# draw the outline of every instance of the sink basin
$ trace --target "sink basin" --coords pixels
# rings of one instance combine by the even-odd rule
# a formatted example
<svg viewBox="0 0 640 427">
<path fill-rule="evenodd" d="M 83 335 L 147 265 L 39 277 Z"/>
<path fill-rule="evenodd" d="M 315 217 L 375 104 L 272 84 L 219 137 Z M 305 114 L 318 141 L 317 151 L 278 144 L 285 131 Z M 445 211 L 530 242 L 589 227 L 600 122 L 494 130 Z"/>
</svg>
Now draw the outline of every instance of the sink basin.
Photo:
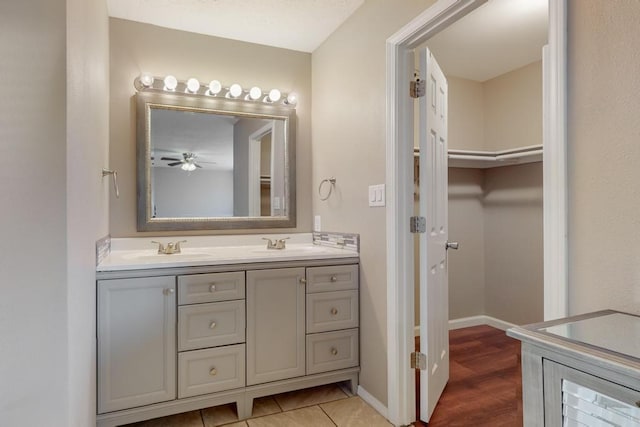
<svg viewBox="0 0 640 427">
<path fill-rule="evenodd" d="M 197 259 L 204 258 L 212 256 L 208 253 L 192 252 L 184 252 L 173 254 L 163 254 L 144 252 L 137 252 L 135 253 L 127 254 L 123 254 L 121 258 L 132 260 L 145 260 L 149 261 L 154 260 L 168 260 L 166 261 L 174 260 Z"/>
<path fill-rule="evenodd" d="M 301 255 L 317 253 L 322 253 L 327 252 L 324 248 L 318 247 L 290 247 L 292 248 L 278 249 L 269 249 L 263 248 L 250 250 L 249 252 L 255 254 L 262 254 L 285 255 Z"/>
</svg>

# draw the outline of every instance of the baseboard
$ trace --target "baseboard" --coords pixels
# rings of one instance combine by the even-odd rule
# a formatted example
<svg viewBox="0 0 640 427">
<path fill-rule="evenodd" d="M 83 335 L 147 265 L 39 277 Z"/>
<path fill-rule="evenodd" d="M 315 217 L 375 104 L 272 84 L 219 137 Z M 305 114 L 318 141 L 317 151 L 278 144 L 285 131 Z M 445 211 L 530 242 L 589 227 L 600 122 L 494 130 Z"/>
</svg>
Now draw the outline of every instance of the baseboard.
<svg viewBox="0 0 640 427">
<path fill-rule="evenodd" d="M 368 392 L 361 386 L 359 384 L 357 391 L 357 395 L 364 401 L 371 406 L 386 419 L 388 419 L 388 408 Z"/>
<path fill-rule="evenodd" d="M 464 317 L 466 318 L 453 319 L 449 321 L 449 330 L 452 330 L 475 326 L 486 325 L 505 331 L 510 328 L 517 326 L 518 325 L 485 315 L 476 315 L 478 316 Z M 420 334 L 419 326 L 414 326 L 414 336 L 419 336 Z"/>
</svg>

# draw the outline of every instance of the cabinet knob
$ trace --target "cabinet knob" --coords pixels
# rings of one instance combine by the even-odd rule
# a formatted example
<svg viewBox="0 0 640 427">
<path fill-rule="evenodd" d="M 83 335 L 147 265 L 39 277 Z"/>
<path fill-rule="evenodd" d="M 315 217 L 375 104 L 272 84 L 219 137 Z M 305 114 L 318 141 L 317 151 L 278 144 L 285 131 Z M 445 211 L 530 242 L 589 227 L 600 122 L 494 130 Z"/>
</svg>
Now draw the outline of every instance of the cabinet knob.
<svg viewBox="0 0 640 427">
<path fill-rule="evenodd" d="M 164 290 L 164 294 L 167 295 L 173 294 L 175 292 L 173 288 L 167 288 L 165 289 Z"/>
<path fill-rule="evenodd" d="M 217 371 L 216 368 L 211 368 L 209 372 L 210 375 L 213 376 L 217 375 Z"/>
<path fill-rule="evenodd" d="M 334 346 L 330 351 L 333 356 L 334 354 L 334 356 L 338 354 L 338 351 Z"/>
<path fill-rule="evenodd" d="M 215 284 L 211 284 L 209 288 L 210 293 L 211 292 L 215 292 L 216 290 L 216 286 Z"/>
<path fill-rule="evenodd" d="M 331 276 L 330 279 L 331 282 L 335 282 L 337 281 L 337 277 L 335 276 Z"/>
<path fill-rule="evenodd" d="M 304 278 L 300 278 L 299 280 L 300 284 L 306 284 L 307 282 L 308 281 Z"/>
<path fill-rule="evenodd" d="M 337 315 L 338 312 L 337 307 L 336 309 L 335 307 L 331 309 L 331 314 L 333 315 Z"/>
<path fill-rule="evenodd" d="M 216 322 L 211 322 L 209 327 L 210 329 L 214 329 L 216 326 Z"/>
</svg>

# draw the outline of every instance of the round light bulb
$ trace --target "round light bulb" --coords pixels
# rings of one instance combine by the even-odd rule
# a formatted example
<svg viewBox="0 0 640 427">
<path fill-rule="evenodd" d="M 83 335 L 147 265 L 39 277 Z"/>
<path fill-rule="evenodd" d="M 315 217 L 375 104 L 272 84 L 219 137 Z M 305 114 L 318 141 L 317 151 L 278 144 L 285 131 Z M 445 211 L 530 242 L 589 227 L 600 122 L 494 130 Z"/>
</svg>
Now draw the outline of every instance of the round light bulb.
<svg viewBox="0 0 640 427">
<path fill-rule="evenodd" d="M 230 95 L 235 98 L 239 97 L 242 93 L 242 87 L 238 84 L 232 84 L 229 90 Z"/>
<path fill-rule="evenodd" d="M 292 105 L 296 105 L 298 101 L 298 96 L 296 92 L 292 92 L 290 93 L 289 93 L 286 99 L 286 103 Z"/>
<path fill-rule="evenodd" d="M 281 99 L 281 94 L 279 90 L 277 89 L 272 89 L 269 93 L 269 100 L 272 102 L 276 102 Z"/>
<path fill-rule="evenodd" d="M 173 91 L 176 89 L 178 83 L 176 78 L 172 75 L 169 75 L 165 77 L 164 82 L 164 86 L 166 90 Z"/>
<path fill-rule="evenodd" d="M 188 171 L 189 169 L 189 163 L 184 163 L 181 165 L 181 169 L 185 171 Z"/>
<path fill-rule="evenodd" d="M 188 92 L 195 93 L 197 93 L 200 87 L 200 84 L 198 80 L 194 78 L 190 78 L 187 82 L 187 88 Z"/>
<path fill-rule="evenodd" d="M 222 89 L 222 87 L 221 83 L 217 80 L 212 80 L 209 84 L 209 92 L 211 95 L 215 95 L 219 93 Z"/>
<path fill-rule="evenodd" d="M 262 92 L 260 88 L 258 87 L 252 87 L 250 90 L 249 95 L 252 100 L 256 100 L 260 98 L 262 94 Z"/>
<path fill-rule="evenodd" d="M 139 76 L 139 80 L 141 84 L 145 87 L 150 87 L 152 86 L 154 82 L 154 78 L 150 73 L 144 72 Z"/>
</svg>

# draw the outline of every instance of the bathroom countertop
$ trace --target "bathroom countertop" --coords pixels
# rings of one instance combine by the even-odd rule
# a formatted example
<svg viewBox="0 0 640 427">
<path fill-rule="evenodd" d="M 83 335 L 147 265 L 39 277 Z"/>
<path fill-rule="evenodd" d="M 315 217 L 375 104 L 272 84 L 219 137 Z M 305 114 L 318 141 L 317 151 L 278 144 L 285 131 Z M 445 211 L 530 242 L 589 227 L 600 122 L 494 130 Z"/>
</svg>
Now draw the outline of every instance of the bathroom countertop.
<svg viewBox="0 0 640 427">
<path fill-rule="evenodd" d="M 347 248 L 337 248 L 309 243 L 287 243 L 286 248 L 281 250 L 275 249 L 266 249 L 266 245 L 209 246 L 183 247 L 181 253 L 168 255 L 157 253 L 157 249 L 135 249 L 125 248 L 113 250 L 97 265 L 97 271 L 112 271 L 135 270 L 162 268 L 185 267 L 268 262 L 348 258 L 358 258 L 358 252 Z"/>
</svg>

